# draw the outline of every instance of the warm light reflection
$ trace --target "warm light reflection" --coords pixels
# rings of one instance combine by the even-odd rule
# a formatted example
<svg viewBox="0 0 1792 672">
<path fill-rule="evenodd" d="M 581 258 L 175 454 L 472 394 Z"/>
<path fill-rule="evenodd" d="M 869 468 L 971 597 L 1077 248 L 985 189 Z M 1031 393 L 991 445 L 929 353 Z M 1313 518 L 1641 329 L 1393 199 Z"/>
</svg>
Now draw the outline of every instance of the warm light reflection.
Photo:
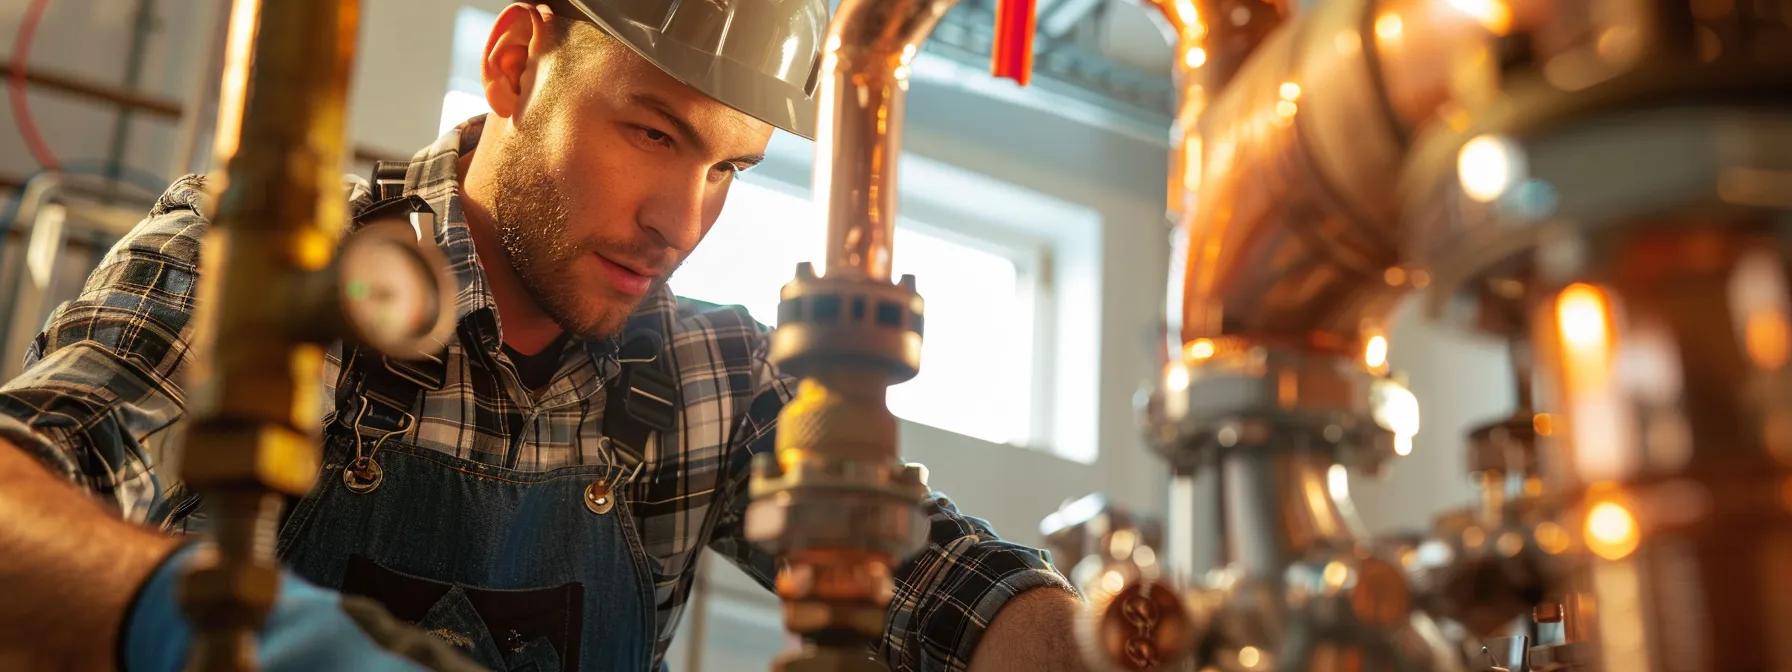
<svg viewBox="0 0 1792 672">
<path fill-rule="evenodd" d="M 1612 501 L 1604 501 L 1592 507 L 1588 513 L 1585 526 L 1587 547 L 1595 554 L 1607 560 L 1618 560 L 1627 556 L 1637 548 L 1640 540 L 1640 534 L 1634 514 L 1623 505 Z"/>
<path fill-rule="evenodd" d="M 1555 523 L 1545 521 L 1537 525 L 1533 531 L 1533 536 L 1539 548 L 1549 555 L 1559 555 L 1567 551 L 1572 541 L 1568 533 Z"/>
<path fill-rule="evenodd" d="M 1339 501 L 1346 501 L 1350 500 L 1349 477 L 1347 468 L 1341 464 L 1334 464 L 1327 468 L 1327 490 L 1333 499 Z"/>
<path fill-rule="evenodd" d="M 1255 669 L 1261 664 L 1262 660 L 1261 652 L 1256 647 L 1250 646 L 1245 646 L 1240 649 L 1238 653 L 1238 661 L 1241 666 L 1247 669 Z"/>
<path fill-rule="evenodd" d="M 1374 30 L 1378 38 L 1384 41 L 1392 41 L 1400 39 L 1403 33 L 1403 19 L 1397 14 L 1390 13 L 1378 17 L 1374 24 Z"/>
<path fill-rule="evenodd" d="M 1577 282 L 1561 291 L 1557 303 L 1557 325 L 1563 344 L 1569 348 L 1571 356 L 1577 351 L 1604 356 L 1609 349 L 1609 329 L 1606 298 L 1602 290 L 1592 285 Z"/>
<path fill-rule="evenodd" d="M 1502 36 L 1511 30 L 1513 18 L 1512 10 L 1504 0 L 1448 0 L 1447 5 L 1474 19 L 1489 31 Z"/>
<path fill-rule="evenodd" d="M 1364 352 L 1364 364 L 1373 371 L 1378 371 L 1386 367 L 1389 347 L 1388 342 L 1385 336 L 1377 334 L 1368 339 Z"/>
<path fill-rule="evenodd" d="M 1745 340 L 1747 352 L 1756 365 L 1764 369 L 1777 369 L 1786 365 L 1788 358 L 1788 326 L 1787 315 L 1782 311 L 1765 310 L 1753 313 L 1747 319 L 1745 329 Z"/>
<path fill-rule="evenodd" d="M 261 0 L 235 0 L 231 9 L 214 134 L 214 152 L 219 166 L 223 166 L 236 152 L 241 132 L 243 109 L 246 104 L 246 93 L 253 57 L 253 51 Z"/>
<path fill-rule="evenodd" d="M 1206 32 L 1201 24 L 1201 13 L 1195 9 L 1195 0 L 1175 0 L 1164 5 L 1159 2 L 1158 6 L 1170 19 L 1170 23 L 1174 23 L 1177 30 L 1193 30 L 1193 32 Z"/>
<path fill-rule="evenodd" d="M 1284 99 L 1279 101 L 1276 106 L 1277 115 L 1284 121 L 1292 119 L 1298 111 L 1298 106 L 1292 101 Z"/>
<path fill-rule="evenodd" d="M 1337 591 L 1343 588 L 1350 575 L 1349 567 L 1338 561 L 1333 561 L 1326 564 L 1322 572 L 1322 579 L 1326 587 L 1332 591 Z"/>
<path fill-rule="evenodd" d="M 1168 390 L 1174 392 L 1180 392 L 1186 390 L 1190 382 L 1189 370 L 1178 363 L 1173 363 L 1168 366 L 1165 375 L 1165 385 Z"/>
<path fill-rule="evenodd" d="M 1729 297 L 1742 334 L 1744 351 L 1755 366 L 1762 369 L 1775 370 L 1785 366 L 1792 355 L 1792 325 L 1788 325 L 1787 283 L 1778 253 L 1760 250 L 1748 254 L 1737 263 L 1730 278 Z"/>
<path fill-rule="evenodd" d="M 1404 269 L 1398 266 L 1390 266 L 1384 270 L 1384 281 L 1391 287 L 1399 287 L 1407 283 L 1408 275 Z"/>
<path fill-rule="evenodd" d="M 1291 81 L 1286 81 L 1280 84 L 1279 89 L 1280 97 L 1286 100 L 1297 100 L 1303 91 L 1298 83 Z"/>
<path fill-rule="evenodd" d="M 1560 401 L 1560 428 L 1569 434 L 1571 464 L 1581 478 L 1593 480 L 1622 478 L 1638 465 L 1639 454 L 1628 447 L 1633 445 L 1634 435 L 1631 412 L 1614 382 L 1617 369 L 1616 354 L 1618 347 L 1613 319 L 1616 309 L 1604 288 L 1578 282 L 1563 289 L 1556 297 L 1553 325 L 1560 356 L 1559 375 L 1564 395 Z"/>
<path fill-rule="evenodd" d="M 1399 457 L 1409 455 L 1413 448 L 1412 440 L 1420 428 L 1420 407 L 1416 396 L 1404 386 L 1392 380 L 1380 379 L 1371 384 L 1371 413 L 1378 425 L 1394 434 L 1394 450 Z"/>
<path fill-rule="evenodd" d="M 1119 572 L 1111 570 L 1103 573 L 1101 580 L 1101 588 L 1108 593 L 1119 593 L 1125 586 L 1125 579 Z"/>
<path fill-rule="evenodd" d="M 1498 199 L 1511 187 L 1523 181 L 1527 170 L 1521 149 L 1510 138 L 1494 135 L 1480 135 L 1465 143 L 1459 151 L 1457 168 L 1459 180 L 1464 192 L 1472 199 L 1482 202 L 1492 202 Z"/>
<path fill-rule="evenodd" d="M 1186 358 L 1191 361 L 1202 361 L 1213 357 L 1216 352 L 1216 347 L 1214 342 L 1210 339 L 1204 338 L 1200 338 L 1186 344 L 1184 349 Z"/>
<path fill-rule="evenodd" d="M 1207 62 L 1207 53 L 1205 49 L 1201 47 L 1196 47 L 1188 49 L 1184 53 L 1184 62 L 1187 67 L 1192 69 L 1201 67 Z"/>
<path fill-rule="evenodd" d="M 1551 415 L 1547 413 L 1536 413 L 1533 417 L 1533 429 L 1538 436 L 1547 437 L 1553 433 L 1553 419 Z"/>
<path fill-rule="evenodd" d="M 1144 567 L 1150 567 L 1157 563 L 1155 552 L 1150 546 L 1144 545 L 1137 545 L 1132 552 L 1132 558 L 1135 563 Z"/>
</svg>

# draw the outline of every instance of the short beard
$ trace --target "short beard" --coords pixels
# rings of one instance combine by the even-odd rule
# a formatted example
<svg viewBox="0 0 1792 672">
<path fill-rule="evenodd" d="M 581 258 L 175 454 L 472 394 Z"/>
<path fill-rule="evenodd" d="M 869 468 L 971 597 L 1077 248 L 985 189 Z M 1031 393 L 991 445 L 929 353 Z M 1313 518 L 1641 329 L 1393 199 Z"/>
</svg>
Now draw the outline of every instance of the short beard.
<svg viewBox="0 0 1792 672">
<path fill-rule="evenodd" d="M 565 331 L 583 338 L 601 338 L 619 333 L 633 305 L 618 307 L 605 306 L 591 294 L 598 288 L 576 286 L 567 270 L 586 250 L 568 236 L 569 209 L 566 199 L 540 160 L 550 152 L 544 130 L 559 102 L 550 95 L 538 101 L 520 118 L 515 135 L 496 165 L 493 207 L 499 242 L 520 283 L 541 309 Z"/>
</svg>

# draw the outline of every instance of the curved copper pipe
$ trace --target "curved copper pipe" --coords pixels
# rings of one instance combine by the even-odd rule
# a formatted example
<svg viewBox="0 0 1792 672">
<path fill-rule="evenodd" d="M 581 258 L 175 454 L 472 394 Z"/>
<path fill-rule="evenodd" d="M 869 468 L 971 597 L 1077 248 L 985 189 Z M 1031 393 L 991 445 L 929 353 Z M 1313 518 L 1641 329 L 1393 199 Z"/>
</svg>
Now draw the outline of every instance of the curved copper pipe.
<svg viewBox="0 0 1792 672">
<path fill-rule="evenodd" d="M 1171 129 L 1166 215 L 1175 222 L 1191 211 L 1200 182 L 1200 162 L 1201 150 L 1199 123 L 1210 93 L 1221 88 L 1268 33 L 1289 16 L 1291 10 L 1286 0 L 1142 0 L 1157 11 L 1167 29 L 1177 57 L 1173 65 L 1178 107 Z M 1243 25 L 1237 25 L 1229 18 L 1234 9 L 1247 19 Z"/>
<path fill-rule="evenodd" d="M 1433 117 L 1451 96 L 1452 57 L 1511 27 L 1516 9 L 1500 0 L 1442 3 L 1417 0 L 1349 0 L 1322 5 L 1271 34 L 1211 102 L 1202 119 L 1200 199 L 1182 218 L 1187 237 L 1181 336 L 1186 344 L 1201 339 L 1232 338 L 1355 354 L 1368 334 L 1377 332 L 1401 292 L 1424 278 L 1403 268 L 1396 227 L 1395 180 L 1410 134 Z"/>
<path fill-rule="evenodd" d="M 850 275 L 886 281 L 890 276 L 892 234 L 895 226 L 897 167 L 910 66 L 927 34 L 956 0 L 844 0 L 830 25 L 821 65 L 822 75 L 816 97 L 821 106 L 816 138 L 816 161 L 829 167 L 815 172 L 814 191 L 822 200 L 828 228 L 823 276 Z"/>
</svg>

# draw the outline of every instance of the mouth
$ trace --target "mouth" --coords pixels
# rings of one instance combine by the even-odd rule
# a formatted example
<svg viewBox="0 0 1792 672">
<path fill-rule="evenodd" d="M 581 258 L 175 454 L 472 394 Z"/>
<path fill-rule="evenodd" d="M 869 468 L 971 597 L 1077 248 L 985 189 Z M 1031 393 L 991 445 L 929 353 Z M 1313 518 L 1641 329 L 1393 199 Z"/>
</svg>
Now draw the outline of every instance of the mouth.
<svg viewBox="0 0 1792 672">
<path fill-rule="evenodd" d="M 620 293 L 634 297 L 642 296 L 648 291 L 658 273 L 645 272 L 642 264 L 620 262 L 600 254 L 594 254 L 603 268 L 605 276 L 611 287 Z"/>
</svg>

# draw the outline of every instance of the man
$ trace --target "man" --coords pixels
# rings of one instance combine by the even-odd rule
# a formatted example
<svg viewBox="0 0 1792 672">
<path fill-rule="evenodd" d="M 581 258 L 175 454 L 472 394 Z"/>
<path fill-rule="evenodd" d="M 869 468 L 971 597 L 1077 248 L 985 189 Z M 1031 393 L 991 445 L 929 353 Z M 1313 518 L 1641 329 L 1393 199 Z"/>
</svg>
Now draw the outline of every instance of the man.
<svg viewBox="0 0 1792 672">
<path fill-rule="evenodd" d="M 807 108 L 752 94 L 806 83 L 826 3 L 737 2 L 730 41 L 802 48 L 758 72 L 735 61 L 726 82 L 681 83 L 676 42 L 639 19 L 651 7 L 677 12 L 679 3 L 578 1 L 504 8 L 491 31 L 481 68 L 489 113 L 447 134 L 410 163 L 401 189 L 439 216 L 436 237 L 459 283 L 455 340 L 435 367 L 397 377 L 372 353 L 338 343 L 326 369 L 326 458 L 316 491 L 293 507 L 280 533 L 279 552 L 292 573 L 324 588 L 368 595 L 484 665 L 510 669 L 641 669 L 659 662 L 667 649 L 703 547 L 715 549 L 769 586 L 774 561 L 742 540 L 749 457 L 771 449 L 775 418 L 791 387 L 764 359 L 765 332 L 743 312 L 674 300 L 664 281 L 714 224 L 734 175 L 760 160 L 775 125 L 803 130 Z M 147 456 L 143 442 L 180 419 L 200 235 L 207 224 L 196 178 L 177 183 L 99 266 L 79 299 L 59 309 L 33 347 L 34 366 L 0 391 L 0 581 L 12 594 L 0 604 L 0 669 L 89 669 L 179 661 L 187 632 L 174 605 L 173 586 L 193 547 L 130 520 L 168 527 L 184 524 L 193 504 Z M 899 569 L 880 656 L 896 669 L 1060 669 L 1076 660 L 1068 633 L 1080 602 L 1037 551 L 1007 543 L 936 495 L 928 501 L 931 544 Z M 291 579 L 261 640 L 264 664 L 325 665 L 305 652 L 353 645 L 394 648 L 377 619 L 328 592 Z M 671 422 L 644 428 L 619 416 L 610 381 L 631 364 L 656 367 L 674 378 L 679 404 Z M 352 190 L 358 212 L 373 200 L 364 183 Z M 112 511 L 63 482 L 70 479 L 119 509 Z M 351 621 L 316 613 L 357 612 Z"/>
</svg>

